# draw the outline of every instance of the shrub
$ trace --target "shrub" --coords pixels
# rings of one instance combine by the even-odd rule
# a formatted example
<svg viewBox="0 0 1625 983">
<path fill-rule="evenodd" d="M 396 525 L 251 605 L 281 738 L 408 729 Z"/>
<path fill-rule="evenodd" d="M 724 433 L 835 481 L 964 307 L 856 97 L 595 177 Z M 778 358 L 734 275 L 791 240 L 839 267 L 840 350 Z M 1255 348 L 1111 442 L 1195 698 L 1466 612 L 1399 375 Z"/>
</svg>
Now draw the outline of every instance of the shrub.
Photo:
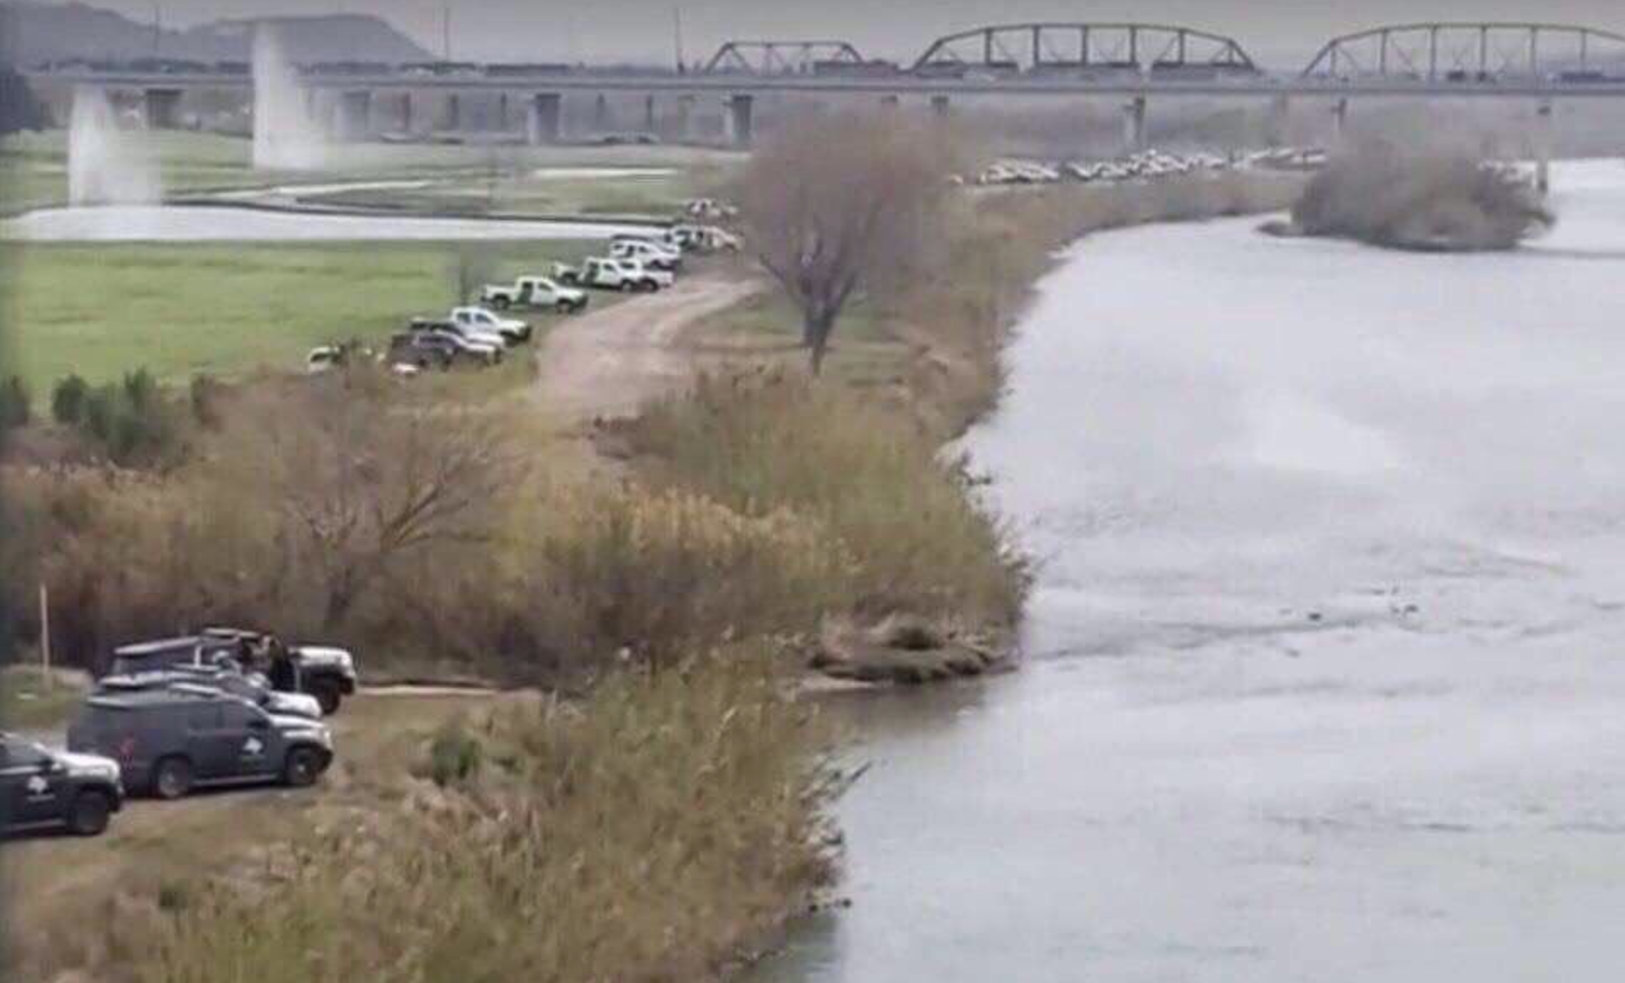
<svg viewBox="0 0 1625 983">
<path fill-rule="evenodd" d="M 78 426 L 85 420 L 87 403 L 90 395 L 90 388 L 84 379 L 74 374 L 58 381 L 52 392 L 52 416 L 57 423 L 67 426 Z"/>
<path fill-rule="evenodd" d="M 483 758 L 483 747 L 478 738 L 471 734 L 463 720 L 452 720 L 434 735 L 429 748 L 428 775 L 437 786 L 444 787 L 469 782 L 478 776 Z"/>
<path fill-rule="evenodd" d="M 852 556 L 843 592 L 851 606 L 882 611 L 901 608 L 924 614 L 1011 625 L 1018 615 L 1025 584 L 1020 562 L 1006 545 L 1002 528 L 970 502 L 959 470 L 938 461 L 936 440 L 893 412 L 851 392 L 803 380 L 771 378 L 761 382 L 704 378 L 691 396 L 654 403 L 633 430 L 633 443 L 649 457 L 646 469 L 653 481 L 699 493 L 747 517 L 761 517 L 785 511 L 821 526 Z"/>
<path fill-rule="evenodd" d="M 1528 188 L 1468 157 L 1409 154 L 1386 145 L 1368 145 L 1340 156 L 1312 180 L 1292 212 L 1295 226 L 1302 234 L 1348 238 L 1387 247 L 1455 251 L 1508 249 L 1555 220 Z"/>
</svg>

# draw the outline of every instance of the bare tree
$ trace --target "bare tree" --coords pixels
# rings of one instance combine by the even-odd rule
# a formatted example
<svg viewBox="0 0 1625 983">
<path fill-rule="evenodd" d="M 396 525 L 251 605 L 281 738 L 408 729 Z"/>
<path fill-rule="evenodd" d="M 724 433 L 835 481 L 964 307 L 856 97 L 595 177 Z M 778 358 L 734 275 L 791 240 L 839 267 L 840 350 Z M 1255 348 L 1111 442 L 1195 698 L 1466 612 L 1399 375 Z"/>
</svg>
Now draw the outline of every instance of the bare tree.
<svg viewBox="0 0 1625 983">
<path fill-rule="evenodd" d="M 895 112 L 872 114 L 811 115 L 791 122 L 755 154 L 743 178 L 742 203 L 750 241 L 764 267 L 774 276 L 803 315 L 803 343 L 809 349 L 813 374 L 819 374 L 836 324 L 852 298 L 910 260 L 924 240 L 930 220 L 944 199 L 950 166 L 941 129 L 915 124 Z"/>
<path fill-rule="evenodd" d="M 456 294 L 454 306 L 469 303 L 480 294 L 483 286 L 493 281 L 499 265 L 499 255 L 495 247 L 485 243 L 471 242 L 458 245 L 450 259 L 450 272 Z"/>
<path fill-rule="evenodd" d="M 490 533 L 494 502 L 519 471 L 516 459 L 495 420 L 460 409 L 430 409 L 381 390 L 363 369 L 320 381 L 303 392 L 281 395 L 274 404 L 238 413 L 222 444 L 239 462 L 227 471 L 252 482 L 252 493 L 281 514 L 285 536 L 300 545 L 320 577 L 324 626 L 334 628 L 393 568 L 419 552 L 438 545 L 483 541 Z"/>
</svg>

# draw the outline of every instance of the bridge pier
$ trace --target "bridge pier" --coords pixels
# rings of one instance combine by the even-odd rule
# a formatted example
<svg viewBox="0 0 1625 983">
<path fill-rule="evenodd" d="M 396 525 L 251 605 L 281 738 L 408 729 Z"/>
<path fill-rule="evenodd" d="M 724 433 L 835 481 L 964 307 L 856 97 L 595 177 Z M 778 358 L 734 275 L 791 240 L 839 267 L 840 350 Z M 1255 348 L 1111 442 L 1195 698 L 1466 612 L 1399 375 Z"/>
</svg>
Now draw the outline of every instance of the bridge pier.
<svg viewBox="0 0 1625 983">
<path fill-rule="evenodd" d="M 745 94 L 736 94 L 728 99 L 726 118 L 728 122 L 729 138 L 733 146 L 740 149 L 750 149 L 754 138 L 754 96 Z"/>
<path fill-rule="evenodd" d="M 607 95 L 600 93 L 596 98 L 594 106 L 593 123 L 594 132 L 603 133 L 613 129 L 613 119 Z"/>
<path fill-rule="evenodd" d="M 412 93 L 408 92 L 402 92 L 401 123 L 402 132 L 408 136 L 412 133 L 414 109 Z"/>
<path fill-rule="evenodd" d="M 156 88 L 145 90 L 143 94 L 143 106 L 146 125 L 148 129 L 176 129 L 179 125 L 179 110 L 182 94 L 181 89 Z"/>
<path fill-rule="evenodd" d="M 1148 114 L 1148 98 L 1143 95 L 1137 95 L 1123 105 L 1124 120 L 1124 134 L 1126 146 L 1131 154 L 1147 150 L 1148 142 L 1147 120 Z"/>
<path fill-rule="evenodd" d="M 658 123 L 657 114 L 657 103 L 655 95 L 651 94 L 645 95 L 644 110 L 644 129 L 646 133 L 652 134 L 656 132 Z"/>
<path fill-rule="evenodd" d="M 1345 142 L 1350 108 L 1350 100 L 1346 97 L 1341 97 L 1335 101 L 1331 110 L 1333 123 L 1334 141 L 1339 146 Z"/>
<path fill-rule="evenodd" d="M 1537 160 L 1536 185 L 1540 193 L 1547 194 L 1551 191 L 1551 160 L 1555 144 L 1555 122 L 1554 105 L 1550 100 L 1544 100 L 1537 106 L 1536 117 L 1535 151 Z"/>
<path fill-rule="evenodd" d="M 509 93 L 503 92 L 498 95 L 497 121 L 495 129 L 500 133 L 506 133 L 509 129 Z"/>
<path fill-rule="evenodd" d="M 1265 141 L 1270 148 L 1281 148 L 1287 141 L 1287 134 L 1291 108 L 1290 98 L 1283 93 L 1272 98 L 1265 125 Z"/>
<path fill-rule="evenodd" d="M 354 142 L 364 140 L 369 136 L 371 128 L 371 113 L 372 93 L 366 90 L 344 92 L 339 95 L 335 108 L 335 135 L 340 142 Z"/>
<path fill-rule="evenodd" d="M 690 143 L 693 139 L 693 121 L 696 99 L 693 95 L 685 94 L 678 97 L 677 104 L 676 138 L 679 143 Z"/>
<path fill-rule="evenodd" d="M 446 98 L 445 105 L 446 131 L 455 133 L 460 131 L 463 125 L 462 114 L 462 106 L 460 93 L 452 92 Z"/>
<path fill-rule="evenodd" d="M 931 100 L 931 105 L 934 115 L 939 119 L 947 119 L 951 114 L 951 103 L 950 98 L 946 95 L 934 95 Z"/>
<path fill-rule="evenodd" d="M 533 146 L 557 144 L 561 138 L 562 96 L 557 93 L 538 93 L 531 98 L 527 115 L 527 140 Z"/>
</svg>

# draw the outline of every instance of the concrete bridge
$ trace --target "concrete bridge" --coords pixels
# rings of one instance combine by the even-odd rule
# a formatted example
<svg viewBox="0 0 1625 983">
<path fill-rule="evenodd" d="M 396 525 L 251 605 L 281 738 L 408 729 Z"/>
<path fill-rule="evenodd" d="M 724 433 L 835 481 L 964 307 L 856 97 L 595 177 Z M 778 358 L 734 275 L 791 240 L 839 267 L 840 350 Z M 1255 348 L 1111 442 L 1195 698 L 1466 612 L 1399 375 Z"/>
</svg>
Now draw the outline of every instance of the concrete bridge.
<svg viewBox="0 0 1625 983">
<path fill-rule="evenodd" d="M 747 147 L 753 138 L 755 101 L 764 96 L 872 98 L 893 108 L 909 99 L 946 115 L 957 98 L 1122 98 L 1126 138 L 1132 146 L 1144 147 L 1149 106 L 1157 99 L 1230 97 L 1266 100 L 1281 114 L 1294 99 L 1325 102 L 1341 130 L 1356 100 L 1445 99 L 1532 101 L 1548 125 L 1556 100 L 1625 99 L 1625 36 L 1592 28 L 1538 23 L 1445 23 L 1387 26 L 1331 40 L 1301 73 L 1273 73 L 1262 69 L 1235 38 L 1178 26 L 1131 23 L 1040 23 L 982 27 L 935 40 L 912 66 L 865 59 L 854 46 L 842 41 L 731 41 L 696 72 L 596 70 L 566 66 L 482 65 L 451 63 L 400 66 L 306 65 L 298 79 L 311 104 L 323 92 L 335 108 L 331 126 L 339 138 L 360 139 L 374 132 L 375 107 L 384 100 L 397 100 L 410 129 L 415 100 L 430 92 L 443 100 L 451 129 L 459 128 L 464 95 L 496 95 L 505 121 L 514 105 L 522 107 L 528 139 L 537 144 L 559 142 L 565 97 L 594 97 L 601 118 L 609 94 L 643 94 L 650 122 L 658 99 L 675 101 L 683 131 L 700 99 L 723 106 L 732 143 Z M 153 127 L 174 127 L 186 92 L 253 89 L 248 66 L 148 62 L 129 65 L 61 64 L 23 69 L 33 83 L 139 92 Z"/>
</svg>

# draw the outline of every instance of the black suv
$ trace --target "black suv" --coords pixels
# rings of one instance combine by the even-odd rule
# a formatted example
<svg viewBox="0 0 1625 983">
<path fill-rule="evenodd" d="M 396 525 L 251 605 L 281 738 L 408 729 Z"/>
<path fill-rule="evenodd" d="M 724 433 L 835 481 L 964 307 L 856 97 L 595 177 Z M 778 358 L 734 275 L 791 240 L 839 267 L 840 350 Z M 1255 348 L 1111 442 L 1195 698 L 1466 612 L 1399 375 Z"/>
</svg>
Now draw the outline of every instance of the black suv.
<svg viewBox="0 0 1625 983">
<path fill-rule="evenodd" d="M 312 785 L 333 760 L 331 733 L 322 723 L 302 718 L 273 716 L 246 701 L 207 687 L 181 684 L 167 688 L 91 696 L 67 732 L 69 750 L 104 754 L 117 762 L 129 787 L 167 800 L 185 797 L 194 787 L 280 781 L 295 788 Z"/>
<path fill-rule="evenodd" d="M 345 697 L 355 694 L 359 682 L 352 655 L 347 650 L 320 646 L 288 646 L 270 633 L 234 628 L 208 628 L 198 635 L 125 646 L 115 651 L 110 674 L 116 676 L 141 676 L 178 667 L 220 667 L 244 673 L 264 673 L 274 691 L 305 694 L 315 697 L 324 715 L 337 713 Z"/>
<path fill-rule="evenodd" d="M 118 763 L 101 756 L 55 752 L 8 734 L 0 734 L 0 825 L 6 832 L 63 827 L 79 836 L 99 836 L 108 826 L 110 816 L 123 808 L 124 792 Z"/>
<path fill-rule="evenodd" d="M 434 369 L 449 370 L 457 363 L 461 350 L 452 339 L 431 333 L 426 330 L 414 330 L 392 336 L 388 357 L 390 365 L 410 365 L 422 370 Z"/>
<path fill-rule="evenodd" d="M 96 695 L 113 695 L 185 685 L 204 686 L 245 700 L 274 716 L 302 717 L 318 721 L 324 717 L 317 699 L 307 694 L 275 691 L 265 677 L 256 673 L 245 673 L 230 660 L 222 660 L 219 664 L 210 666 L 184 665 L 127 676 L 106 676 L 97 682 Z"/>
</svg>

